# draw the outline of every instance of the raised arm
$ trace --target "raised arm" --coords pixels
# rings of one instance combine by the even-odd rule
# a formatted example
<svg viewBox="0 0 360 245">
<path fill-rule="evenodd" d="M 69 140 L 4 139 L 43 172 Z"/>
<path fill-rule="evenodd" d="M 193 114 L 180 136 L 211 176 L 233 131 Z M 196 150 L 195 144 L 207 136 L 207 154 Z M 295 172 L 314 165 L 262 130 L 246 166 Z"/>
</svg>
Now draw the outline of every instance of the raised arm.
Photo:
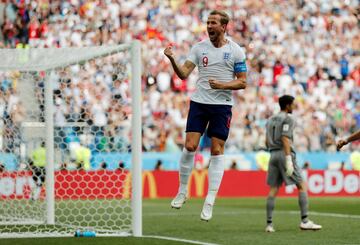
<svg viewBox="0 0 360 245">
<path fill-rule="evenodd" d="M 187 78 L 194 69 L 195 68 L 195 64 L 188 60 L 182 65 L 179 65 L 176 61 L 174 55 L 172 51 L 172 47 L 170 46 L 168 46 L 164 51 L 164 53 L 168 58 L 170 61 L 175 72 L 179 78 L 183 80 Z"/>
</svg>

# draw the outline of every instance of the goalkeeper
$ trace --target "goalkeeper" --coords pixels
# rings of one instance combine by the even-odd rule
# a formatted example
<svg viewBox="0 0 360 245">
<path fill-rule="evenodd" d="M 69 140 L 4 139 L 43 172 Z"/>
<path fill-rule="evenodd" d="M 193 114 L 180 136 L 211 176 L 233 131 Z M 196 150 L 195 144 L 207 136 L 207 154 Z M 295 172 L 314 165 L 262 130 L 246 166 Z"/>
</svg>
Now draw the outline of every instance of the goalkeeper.
<svg viewBox="0 0 360 245">
<path fill-rule="evenodd" d="M 267 178 L 267 183 L 270 187 L 270 189 L 266 204 L 267 224 L 265 231 L 268 232 L 274 232 L 272 220 L 272 215 L 275 204 L 275 198 L 279 189 L 283 182 L 287 185 L 295 184 L 299 191 L 299 204 L 301 212 L 301 219 L 300 228 L 303 230 L 320 230 L 322 226 L 316 224 L 308 219 L 308 199 L 306 185 L 302 178 L 299 167 L 296 163 L 296 154 L 292 146 L 293 136 L 293 132 L 295 125 L 295 121 L 290 115 L 295 107 L 294 97 L 287 95 L 285 95 L 279 98 L 279 103 L 281 110 L 281 112 L 271 117 L 266 124 L 266 145 L 271 154 Z"/>
</svg>

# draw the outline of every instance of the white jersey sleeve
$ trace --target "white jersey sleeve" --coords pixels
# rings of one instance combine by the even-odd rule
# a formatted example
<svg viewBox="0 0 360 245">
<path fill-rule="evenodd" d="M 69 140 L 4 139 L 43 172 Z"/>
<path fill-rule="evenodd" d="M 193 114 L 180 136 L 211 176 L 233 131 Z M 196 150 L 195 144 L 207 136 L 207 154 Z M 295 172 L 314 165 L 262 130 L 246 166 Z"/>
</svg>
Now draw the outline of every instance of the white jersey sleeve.
<svg viewBox="0 0 360 245">
<path fill-rule="evenodd" d="M 234 63 L 234 72 L 236 73 L 243 72 L 247 72 L 246 61 L 246 56 L 244 50 L 239 45 L 238 48 L 234 49 L 236 50 L 234 53 L 235 58 Z"/>
</svg>

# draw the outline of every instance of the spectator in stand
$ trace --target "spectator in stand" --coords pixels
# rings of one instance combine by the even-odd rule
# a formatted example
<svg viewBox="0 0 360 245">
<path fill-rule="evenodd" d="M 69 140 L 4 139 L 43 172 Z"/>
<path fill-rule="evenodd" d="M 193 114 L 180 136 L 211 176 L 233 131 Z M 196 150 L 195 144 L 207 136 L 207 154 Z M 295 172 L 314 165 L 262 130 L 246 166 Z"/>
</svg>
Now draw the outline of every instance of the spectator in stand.
<svg viewBox="0 0 360 245">
<path fill-rule="evenodd" d="M 91 152 L 90 149 L 88 147 L 81 145 L 79 145 L 75 150 L 75 161 L 77 165 L 77 169 L 91 170 L 90 169 Z M 102 165 L 101 167 L 103 167 Z"/>
<path fill-rule="evenodd" d="M 163 170 L 162 163 L 163 165 L 162 160 L 159 159 L 156 163 L 155 168 L 154 166 L 154 170 Z"/>
<path fill-rule="evenodd" d="M 232 170 L 237 170 L 238 166 L 237 168 L 237 164 L 236 160 L 232 160 L 231 164 L 229 169 Z"/>
<path fill-rule="evenodd" d="M 303 166 L 302 169 L 305 170 L 309 170 L 310 168 L 310 162 L 308 161 L 306 161 Z"/>
<path fill-rule="evenodd" d="M 118 165 L 118 168 L 116 169 L 123 171 L 124 171 L 125 167 L 125 165 L 123 161 L 120 161 Z"/>
<path fill-rule="evenodd" d="M 100 169 L 105 170 L 106 170 L 108 165 L 107 164 L 105 161 L 101 163 Z"/>
</svg>

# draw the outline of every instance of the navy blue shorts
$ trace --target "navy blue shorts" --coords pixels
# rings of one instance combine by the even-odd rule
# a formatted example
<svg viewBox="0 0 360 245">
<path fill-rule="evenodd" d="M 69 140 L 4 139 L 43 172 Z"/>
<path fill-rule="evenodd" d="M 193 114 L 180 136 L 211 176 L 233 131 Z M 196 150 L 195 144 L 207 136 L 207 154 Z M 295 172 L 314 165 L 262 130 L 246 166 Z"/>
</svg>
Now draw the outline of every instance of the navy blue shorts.
<svg viewBox="0 0 360 245">
<path fill-rule="evenodd" d="M 191 101 L 188 115 L 186 128 L 186 132 L 200 132 L 202 135 L 207 127 L 207 134 L 210 138 L 215 137 L 221 139 L 225 141 L 228 137 L 230 126 L 231 119 L 232 115 L 232 106 L 228 105 L 221 105 L 203 104 Z"/>
</svg>

